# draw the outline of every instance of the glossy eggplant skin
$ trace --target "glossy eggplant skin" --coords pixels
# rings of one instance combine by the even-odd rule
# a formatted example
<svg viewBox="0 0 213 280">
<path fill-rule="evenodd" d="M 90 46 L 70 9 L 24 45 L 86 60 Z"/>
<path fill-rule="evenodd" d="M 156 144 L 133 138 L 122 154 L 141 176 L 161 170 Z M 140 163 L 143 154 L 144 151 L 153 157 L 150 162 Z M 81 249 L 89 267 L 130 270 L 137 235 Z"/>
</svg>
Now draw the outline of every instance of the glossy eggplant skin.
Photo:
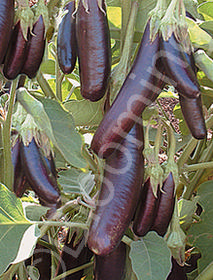
<svg viewBox="0 0 213 280">
<path fill-rule="evenodd" d="M 134 215 L 139 198 L 143 179 L 144 167 L 144 161 L 142 153 L 143 147 L 143 127 L 136 123 L 119 147 L 106 161 L 105 164 L 104 176 L 101 188 L 97 206 L 93 214 L 93 218 L 90 226 L 88 238 L 88 246 L 95 254 L 103 256 L 111 253 L 118 245 L 130 223 Z"/>
<path fill-rule="evenodd" d="M 179 93 L 180 94 L 188 98 L 195 98 L 200 95 L 199 84 L 197 80 L 196 74 L 193 70 L 189 62 L 186 58 L 186 54 L 183 50 L 180 44 L 175 37 L 174 33 L 172 33 L 171 37 L 166 41 L 163 40 L 162 35 L 160 40 L 161 50 L 161 55 L 162 61 L 164 65 L 166 74 L 169 79 L 170 79 L 170 83 L 174 86 Z"/>
<path fill-rule="evenodd" d="M 89 11 L 87 12 L 84 7 L 81 0 L 80 0 L 78 8 L 76 15 L 76 34 L 78 50 L 78 54 L 80 75 L 81 89 L 81 93 L 83 97 L 92 101 L 97 101 L 103 97 L 106 91 L 108 84 L 110 75 L 111 67 L 111 54 L 110 35 L 108 23 L 106 13 L 105 13 L 99 9 L 97 0 L 92 0 L 88 1 Z M 105 12 L 106 10 L 103 0 L 102 8 Z"/>
<path fill-rule="evenodd" d="M 69 232 L 68 232 L 66 241 L 64 245 L 59 263 L 59 266 L 57 275 L 61 274 L 68 270 L 73 269 L 89 262 L 93 254 L 92 253 L 88 248 L 85 243 L 85 239 L 84 236 L 80 239 L 76 245 L 74 245 L 74 242 L 77 235 L 76 232 L 73 235 L 69 243 Z M 80 280 L 83 276 L 83 270 L 82 270 L 75 273 L 69 275 L 62 279 L 71 280 Z"/>
<path fill-rule="evenodd" d="M 3 71 L 4 75 L 7 79 L 12 80 L 16 78 L 19 74 L 24 64 L 26 58 L 26 54 L 27 42 L 24 37 L 22 31 L 20 21 L 15 25 L 13 31 L 9 45 L 9 48 L 7 52 L 4 64 Z"/>
<path fill-rule="evenodd" d="M 95 255 L 94 268 L 94 279 L 97 280 L 121 280 L 125 279 L 125 272 L 126 252 L 126 247 L 125 243 L 121 242 L 117 248 L 110 254 L 106 256 L 101 256 Z"/>
<path fill-rule="evenodd" d="M 43 19 L 42 15 L 41 15 L 36 22 L 33 27 L 32 31 L 33 35 L 30 35 L 30 36 L 27 47 L 26 54 L 26 58 L 25 62 L 21 71 L 22 74 L 25 74 L 31 79 L 35 77 L 42 61 L 44 53 L 45 45 L 45 37 L 44 39 L 45 33 L 45 28 Z"/>
<path fill-rule="evenodd" d="M 11 150 L 12 162 L 14 169 L 14 177 L 13 190 L 17 197 L 21 197 L 24 193 L 26 189 L 26 183 L 25 185 L 26 179 L 26 178 L 24 175 L 23 167 L 22 167 L 20 159 L 20 142 L 19 138 L 18 138 L 15 144 L 12 148 Z"/>
<path fill-rule="evenodd" d="M 125 136 L 131 129 L 136 121 L 138 121 L 144 109 L 156 99 L 164 86 L 164 80 L 163 82 L 164 73 L 160 69 L 160 65 L 156 65 L 161 61 L 158 58 L 159 42 L 159 38 L 158 34 L 156 38 L 152 43 L 150 40 L 150 26 L 148 22 L 135 60 L 131 70 L 124 82 L 122 87 L 108 112 L 106 113 L 93 138 L 91 145 L 92 150 L 100 157 L 107 158 L 114 150 L 112 143 L 115 148 L 116 143 L 120 143 Z"/>
<path fill-rule="evenodd" d="M 14 0 L 1 0 L 0 3 L 0 16 L 1 14 L 0 21 L 0 43 L 1 41 L 0 48 L 0 63 L 1 65 L 3 61 L 7 50 L 8 48 L 9 42 L 12 32 L 13 23 L 14 19 Z"/>
<path fill-rule="evenodd" d="M 201 95 L 197 98 L 187 98 L 180 95 L 179 96 L 179 100 L 182 112 L 187 125 L 193 137 L 197 139 L 203 139 L 207 136 L 207 132 L 203 113 Z"/>
<path fill-rule="evenodd" d="M 155 218 L 154 222 L 150 230 L 153 230 L 157 232 L 160 236 L 164 236 L 166 232 L 172 216 L 174 210 L 175 200 L 175 184 L 172 173 L 170 172 L 168 176 L 165 180 L 163 184 L 162 191 L 160 195 L 160 199 L 159 204 Z"/>
<path fill-rule="evenodd" d="M 34 192 L 38 195 L 43 205 L 49 206 L 55 208 L 59 205 L 60 201 L 60 196 L 58 188 L 56 179 L 52 176 L 50 171 L 46 164 L 45 160 L 41 152 L 36 143 L 34 137 L 27 147 L 21 142 L 20 150 L 21 156 L 21 162 L 24 167 L 24 172 L 29 183 Z"/>
<path fill-rule="evenodd" d="M 147 234 L 151 227 L 154 221 L 155 217 L 157 213 L 159 202 L 159 191 L 156 198 L 153 193 L 152 188 L 149 177 L 144 184 L 144 185 L 141 192 L 140 198 L 141 198 L 137 207 L 136 214 L 134 219 L 133 228 L 134 233 L 139 236 L 144 236 Z"/>
<path fill-rule="evenodd" d="M 75 2 L 73 1 L 66 5 L 65 11 L 66 10 L 68 10 L 67 14 L 64 16 L 59 26 L 58 34 L 57 39 L 57 54 L 59 66 L 60 68 L 64 74 L 68 74 L 72 72 L 74 68 L 76 63 L 77 53 L 76 30 L 75 21 L 75 17 L 73 17 L 73 13 L 75 9 Z"/>
</svg>

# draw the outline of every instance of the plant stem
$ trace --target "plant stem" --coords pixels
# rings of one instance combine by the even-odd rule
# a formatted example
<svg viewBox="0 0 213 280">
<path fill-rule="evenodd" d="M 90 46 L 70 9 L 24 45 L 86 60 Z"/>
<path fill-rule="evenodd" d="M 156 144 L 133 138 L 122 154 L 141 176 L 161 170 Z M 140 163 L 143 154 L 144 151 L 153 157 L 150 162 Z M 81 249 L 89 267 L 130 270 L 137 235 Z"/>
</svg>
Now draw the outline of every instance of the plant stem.
<svg viewBox="0 0 213 280">
<path fill-rule="evenodd" d="M 213 168 L 213 163 L 212 161 L 210 162 L 204 162 L 196 164 L 186 165 L 184 165 L 183 169 L 188 172 L 195 171 L 202 169 Z"/>
<path fill-rule="evenodd" d="M 11 157 L 11 140 L 10 140 L 12 116 L 13 108 L 15 102 L 16 90 L 18 82 L 18 78 L 12 82 L 10 93 L 9 103 L 8 108 L 6 119 L 3 125 L 2 133 L 3 147 L 3 182 L 12 192 L 13 186 L 13 182 L 14 178 L 12 162 Z"/>
<path fill-rule="evenodd" d="M 53 98 L 57 100 L 59 99 L 57 97 L 51 88 L 49 84 L 45 78 L 44 77 L 40 70 L 39 70 L 37 75 L 36 77 L 39 84 L 39 85 L 46 96 L 49 97 Z"/>
<path fill-rule="evenodd" d="M 61 74 L 58 62 L 58 60 L 56 57 L 55 64 L 55 70 L 56 80 L 55 78 L 56 84 L 56 95 L 58 99 L 58 100 L 62 101 L 62 91 L 61 82 L 62 84 Z"/>
<path fill-rule="evenodd" d="M 184 150 L 180 157 L 179 158 L 177 162 L 179 170 L 181 170 L 183 166 L 186 162 L 191 154 L 195 148 L 198 142 L 198 140 L 194 138 L 191 138 Z"/>
<path fill-rule="evenodd" d="M 122 51 L 124 44 L 124 40 L 127 27 L 129 17 L 131 9 L 131 1 L 127 0 L 122 0 L 121 4 L 122 12 L 122 20 L 121 37 L 121 44 L 120 46 Z"/>
<path fill-rule="evenodd" d="M 62 279 L 67 276 L 79 271 L 90 267 L 93 266 L 93 262 L 89 262 L 89 263 L 82 265 L 73 269 L 67 271 L 51 279 L 54 280 L 58 280 Z"/>
<path fill-rule="evenodd" d="M 213 270 L 213 262 L 212 262 L 198 275 L 199 276 L 194 279 L 196 280 L 212 280 Z"/>
</svg>

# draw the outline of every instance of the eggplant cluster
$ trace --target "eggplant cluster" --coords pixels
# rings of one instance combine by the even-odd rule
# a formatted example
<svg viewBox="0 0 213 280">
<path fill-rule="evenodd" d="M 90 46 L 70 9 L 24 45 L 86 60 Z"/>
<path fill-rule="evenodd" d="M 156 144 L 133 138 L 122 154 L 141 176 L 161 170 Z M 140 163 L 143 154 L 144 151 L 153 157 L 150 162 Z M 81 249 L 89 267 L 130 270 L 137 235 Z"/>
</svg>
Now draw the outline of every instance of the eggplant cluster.
<svg viewBox="0 0 213 280">
<path fill-rule="evenodd" d="M 12 148 L 12 161 L 14 169 L 14 183 L 13 187 L 15 194 L 19 197 L 21 197 L 27 188 L 31 188 L 36 194 L 39 198 L 41 204 L 50 208 L 55 209 L 59 207 L 61 203 L 60 195 L 59 190 L 57 184 L 56 171 L 53 158 L 50 154 L 49 158 L 45 157 L 42 151 L 37 144 L 34 137 L 27 147 L 24 143 L 19 136 Z"/>
<path fill-rule="evenodd" d="M 9 40 L 7 48 L 5 47 L 6 53 L 4 59 L 3 74 L 8 80 L 12 80 L 16 78 L 20 74 L 25 74 L 31 79 L 35 77 L 42 61 L 44 53 L 45 45 L 45 29 L 44 18 L 41 14 L 34 23 L 31 31 L 29 26 L 28 31 L 26 38 L 24 34 L 21 23 L 21 19 L 19 19 L 13 27 L 13 20 L 12 18 L 11 32 L 8 32 Z M 14 14 L 14 6 L 10 12 Z M 0 5 L 2 5 L 2 2 L 14 2 L 12 1 L 2 1 Z"/>
<path fill-rule="evenodd" d="M 103 97 L 107 88 L 109 80 L 111 68 L 111 49 L 109 28 L 106 13 L 105 1 L 92 0 L 88 2 L 88 7 L 86 6 L 84 1 L 80 0 L 77 6 L 75 14 L 75 1 L 70 2 L 65 8 L 67 12 L 63 18 L 59 26 L 57 41 L 57 51 L 59 66 L 64 74 L 68 74 L 72 72 L 75 66 L 77 55 L 78 57 L 80 74 L 81 92 L 83 97 L 92 101 L 97 101 Z"/>
</svg>

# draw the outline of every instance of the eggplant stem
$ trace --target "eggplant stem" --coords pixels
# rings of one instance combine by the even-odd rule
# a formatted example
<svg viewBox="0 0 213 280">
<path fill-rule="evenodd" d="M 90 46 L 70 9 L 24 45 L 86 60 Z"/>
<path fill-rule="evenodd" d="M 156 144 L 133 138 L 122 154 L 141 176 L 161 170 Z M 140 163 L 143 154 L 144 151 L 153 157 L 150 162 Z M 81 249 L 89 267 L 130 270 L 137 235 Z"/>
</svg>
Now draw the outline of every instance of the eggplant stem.
<svg viewBox="0 0 213 280">
<path fill-rule="evenodd" d="M 48 97 L 50 97 L 56 99 L 58 101 L 59 101 L 57 97 L 51 88 L 49 84 L 45 78 L 44 77 L 40 70 L 39 70 L 37 75 L 36 78 L 44 94 Z"/>
<path fill-rule="evenodd" d="M 77 267 L 73 269 L 71 269 L 51 279 L 53 280 L 57 280 L 64 279 L 64 277 L 65 277 L 79 271 L 90 267 L 93 266 L 93 261 L 92 261 L 88 263 Z"/>
<path fill-rule="evenodd" d="M 195 171 L 202 169 L 202 170 L 204 169 L 211 168 L 212 170 L 213 166 L 213 161 L 209 162 L 205 162 L 194 164 L 188 165 L 184 165 L 183 167 L 184 171 L 190 172 Z"/>
<path fill-rule="evenodd" d="M 16 90 L 18 82 L 18 78 L 12 82 L 10 93 L 8 108 L 6 119 L 2 127 L 2 131 L 3 149 L 3 168 L 2 172 L 3 176 L 3 182 L 12 192 L 13 188 L 13 184 L 14 176 L 12 161 L 11 156 L 11 142 L 10 138 L 11 130 L 12 117 L 13 107 L 15 102 Z"/>
</svg>

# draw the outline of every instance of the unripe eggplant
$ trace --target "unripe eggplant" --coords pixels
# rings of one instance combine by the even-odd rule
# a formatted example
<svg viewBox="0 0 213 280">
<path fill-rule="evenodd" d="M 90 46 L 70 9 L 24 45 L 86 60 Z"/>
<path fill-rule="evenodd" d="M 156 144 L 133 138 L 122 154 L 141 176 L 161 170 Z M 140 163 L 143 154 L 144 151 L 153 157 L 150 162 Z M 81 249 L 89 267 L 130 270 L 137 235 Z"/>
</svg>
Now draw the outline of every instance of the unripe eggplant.
<svg viewBox="0 0 213 280">
<path fill-rule="evenodd" d="M 125 243 L 121 242 L 117 248 L 110 254 L 106 256 L 101 256 L 95 255 L 94 268 L 94 279 L 97 280 L 121 280 L 125 279 L 125 272 L 126 252 L 126 247 Z"/>
<path fill-rule="evenodd" d="M 175 200 L 175 184 L 173 176 L 174 175 L 170 172 L 168 176 L 165 180 L 163 184 L 162 191 L 160 195 L 160 199 L 159 204 L 155 218 L 154 222 L 150 230 L 153 230 L 157 232 L 160 236 L 164 236 L 166 232 L 172 216 L 174 210 Z"/>
<path fill-rule="evenodd" d="M 114 150 L 116 146 L 116 143 L 120 143 L 125 136 L 131 129 L 135 123 L 135 122 L 140 120 L 139 116 L 141 116 L 143 110 L 155 100 L 158 96 L 165 84 L 163 80 L 164 75 L 161 71 L 160 60 L 158 59 L 159 41 L 159 37 L 158 33 L 153 43 L 150 39 L 150 24 L 148 22 L 135 60 L 131 70 L 124 82 L 122 87 L 108 112 L 107 112 L 99 126 L 92 140 L 91 147 L 96 154 L 100 157 L 107 158 Z"/>
<path fill-rule="evenodd" d="M 56 178 L 55 181 L 52 175 L 51 177 L 51 173 L 45 161 L 44 157 L 36 143 L 34 137 L 27 147 L 21 141 L 20 154 L 21 158 L 21 162 L 24 167 L 24 172 L 29 183 L 30 183 L 31 187 L 35 193 L 39 196 L 41 202 L 46 205 L 54 208 L 58 206 L 60 202 L 60 196 L 58 188 Z"/>
<path fill-rule="evenodd" d="M 93 254 L 92 253 L 88 248 L 85 243 L 85 239 L 84 236 L 80 239 L 76 245 L 74 245 L 74 242 L 77 236 L 76 231 L 73 235 L 70 241 L 69 240 L 69 232 L 68 232 L 66 241 L 64 245 L 59 263 L 59 266 L 57 275 L 64 273 L 64 272 L 78 267 L 89 262 Z M 71 280 L 80 280 L 83 276 L 83 270 L 79 271 L 69 275 L 62 279 Z"/>
<path fill-rule="evenodd" d="M 139 204 L 138 203 L 136 214 L 134 219 L 133 228 L 134 233 L 139 236 L 144 236 L 147 234 L 151 227 L 154 221 L 155 217 L 157 213 L 159 202 L 159 190 L 156 198 L 155 196 L 154 196 L 150 180 L 150 178 L 148 178 L 144 184 L 144 185 L 141 192 Z"/>
<path fill-rule="evenodd" d="M 42 61 L 44 53 L 45 45 L 45 29 L 43 17 L 41 14 L 40 16 L 34 25 L 32 32 L 34 34 L 30 36 L 26 52 L 26 57 L 25 62 L 21 71 L 21 73 L 25 74 L 31 79 L 35 77 Z"/>
<path fill-rule="evenodd" d="M 1 65 L 3 61 L 7 50 L 8 48 L 9 41 L 12 33 L 12 30 L 14 18 L 14 0 L 1 0 L 0 3 L 0 16 L 1 14 L 0 21 L 0 43 L 1 41 L 0 48 L 0 63 Z"/>
<path fill-rule="evenodd" d="M 164 65 L 166 74 L 170 79 L 170 83 L 174 86 L 179 93 L 180 94 L 188 98 L 196 98 L 200 95 L 199 84 L 196 75 L 191 66 L 186 58 L 186 54 L 180 44 L 175 37 L 173 32 L 171 36 L 166 42 L 161 36 L 160 44 L 161 43 L 161 59 Z"/>
<path fill-rule="evenodd" d="M 24 37 L 20 23 L 20 21 L 18 21 L 14 28 L 9 45 L 9 48 L 7 52 L 4 64 L 3 71 L 4 75 L 7 79 L 12 80 L 16 78 L 20 72 L 23 66 L 26 59 L 26 54 L 27 42 Z"/>
<path fill-rule="evenodd" d="M 75 21 L 75 17 L 73 17 L 73 13 L 75 9 L 75 1 L 73 1 L 66 5 L 65 11 L 66 10 L 68 10 L 67 14 L 64 16 L 59 26 L 58 34 L 57 39 L 57 54 L 59 66 L 62 71 L 64 74 L 68 74 L 72 72 L 75 66 L 76 62 L 77 52 L 76 31 Z"/>
<path fill-rule="evenodd" d="M 108 84 L 110 75 L 111 67 L 111 54 L 110 35 L 108 23 L 106 14 L 106 10 L 104 1 L 100 1 L 102 2 L 101 9 L 99 6 L 98 0 L 92 0 L 88 1 L 88 10 L 87 12 L 83 4 L 83 0 L 80 0 L 78 8 L 76 15 L 76 33 L 78 49 L 79 67 L 80 73 L 81 89 L 81 93 L 83 97 L 92 101 L 97 101 L 103 97 L 106 91 Z"/>
<path fill-rule="evenodd" d="M 144 161 L 142 153 L 143 145 L 143 127 L 136 123 L 121 144 L 110 157 L 106 160 L 105 165 L 104 175 L 97 206 L 93 214 L 93 219 L 90 226 L 88 238 L 88 246 L 95 254 L 103 256 L 111 253 L 120 242 L 134 215 L 139 198 L 143 179 L 144 165 Z"/>
<path fill-rule="evenodd" d="M 207 136 L 207 132 L 203 113 L 201 95 L 197 98 L 187 98 L 183 96 L 179 95 L 179 100 L 184 119 L 185 119 L 187 125 L 193 137 L 197 139 L 203 139 Z"/>
</svg>

